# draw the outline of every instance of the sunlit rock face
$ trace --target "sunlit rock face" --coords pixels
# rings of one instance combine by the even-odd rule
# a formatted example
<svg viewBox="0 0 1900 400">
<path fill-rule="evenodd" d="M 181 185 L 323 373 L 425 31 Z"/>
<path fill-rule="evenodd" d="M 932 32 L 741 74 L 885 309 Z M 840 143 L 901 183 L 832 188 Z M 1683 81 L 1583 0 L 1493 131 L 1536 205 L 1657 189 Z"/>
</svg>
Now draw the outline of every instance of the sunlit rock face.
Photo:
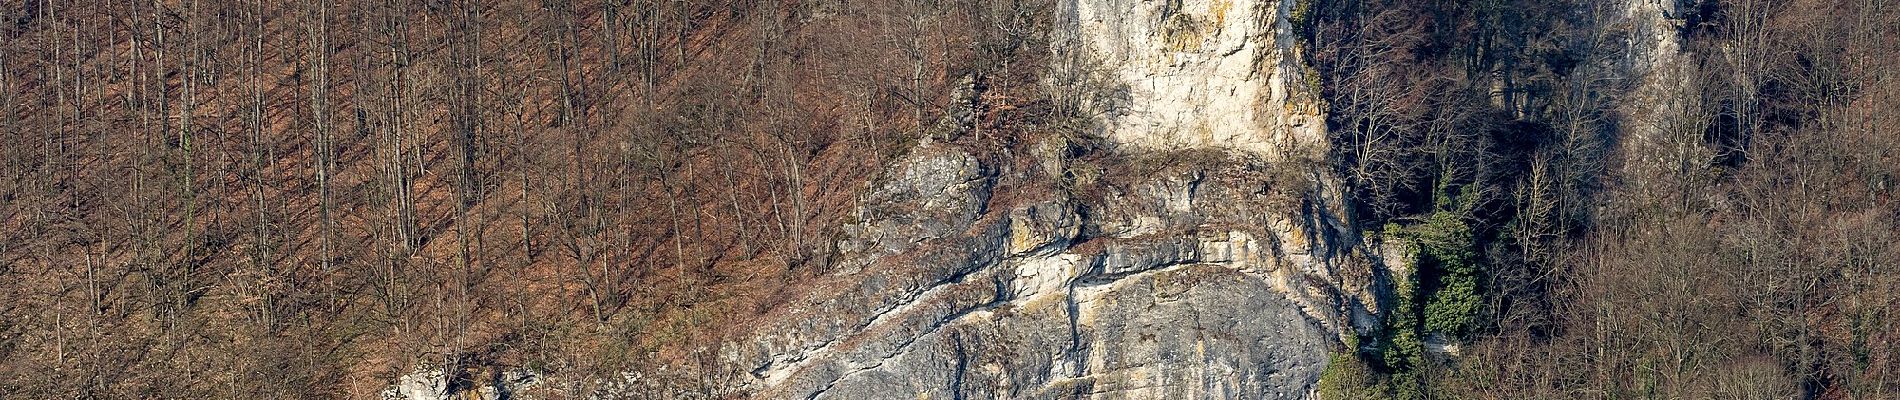
<svg viewBox="0 0 1900 400">
<path fill-rule="evenodd" d="M 1196 398 L 1287 399 L 1310 398 L 1329 356 L 1351 336 L 1377 325 L 1379 283 L 1372 258 L 1355 252 L 1360 245 L 1318 193 L 1332 189 L 1273 178 L 1267 171 L 1279 165 L 1250 155 L 1181 160 L 1157 171 L 1111 177 L 1078 191 L 1008 190 L 997 183 L 1008 167 L 986 163 L 954 146 L 925 144 L 892 166 L 886 181 L 870 191 L 857 221 L 844 229 L 837 268 L 811 283 L 804 295 L 758 321 L 721 352 L 737 373 L 731 391 L 756 399 L 1039 398 L 1158 399 Z"/>
<path fill-rule="evenodd" d="M 1615 25 L 1627 35 L 1625 56 L 1611 59 L 1612 64 L 1602 68 L 1613 80 L 1633 82 L 1616 106 L 1615 121 L 1626 135 L 1616 142 L 1625 158 L 1618 173 L 1632 177 L 1652 177 L 1680 167 L 1684 162 L 1704 162 L 1715 155 L 1704 143 L 1702 123 L 1710 117 L 1700 114 L 1710 106 L 1702 103 L 1700 92 L 1706 84 L 1690 54 L 1685 53 L 1683 31 L 1687 11 L 1671 0 L 1629 0 L 1611 15 L 1621 23 Z M 1652 187 L 1658 182 L 1650 179 L 1626 179 L 1630 191 L 1641 192 L 1660 189 Z"/>
<path fill-rule="evenodd" d="M 442 369 L 427 368 L 397 378 L 396 382 L 378 394 L 382 400 L 502 400 L 517 398 L 519 391 L 539 385 L 541 377 L 528 369 L 494 370 L 490 376 L 469 376 L 465 370 L 462 375 L 451 376 Z"/>
<path fill-rule="evenodd" d="M 1192 149 L 1216 156 L 1171 160 L 1158 170 L 1067 183 L 1069 190 L 1053 191 L 998 184 L 1025 162 L 983 159 L 955 146 L 925 143 L 892 165 L 839 238 L 837 267 L 813 283 L 805 295 L 762 319 L 721 354 L 737 372 L 732 391 L 756 398 L 841 399 L 1062 398 L 1123 399 L 1311 399 L 1330 352 L 1341 350 L 1351 336 L 1376 329 L 1382 285 L 1376 256 L 1367 254 L 1344 209 L 1341 183 L 1319 162 L 1325 151 L 1324 123 L 1290 30 L 1292 4 L 1273 1 L 1181 0 L 1170 1 L 1078 0 L 1064 3 L 1054 51 L 1086 65 L 1058 73 L 1089 73 L 1102 77 L 1076 89 L 1091 91 L 1101 136 L 1123 154 L 1152 155 Z M 1126 165 L 1043 166 L 1044 171 L 1078 168 L 1127 169 Z M 1028 164 L 1065 163 L 1032 157 Z"/>
<path fill-rule="evenodd" d="M 1117 100 L 1101 105 L 1106 116 L 1103 135 L 1119 144 L 1151 149 L 1220 148 L 1244 151 L 1269 156 L 1313 156 L 1324 143 L 1323 118 L 1313 95 L 1317 84 L 1302 65 L 1290 21 L 1295 1 L 1198 0 L 1075 0 L 1066 11 L 1081 57 L 1089 57 L 1108 73 Z"/>
</svg>

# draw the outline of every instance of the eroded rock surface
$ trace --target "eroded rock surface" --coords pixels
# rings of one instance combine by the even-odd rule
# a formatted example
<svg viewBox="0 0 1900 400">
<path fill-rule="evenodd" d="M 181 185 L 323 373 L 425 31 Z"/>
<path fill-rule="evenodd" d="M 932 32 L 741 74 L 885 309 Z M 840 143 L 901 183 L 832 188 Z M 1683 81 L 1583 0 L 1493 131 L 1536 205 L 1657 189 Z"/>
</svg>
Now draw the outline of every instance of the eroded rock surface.
<svg viewBox="0 0 1900 400">
<path fill-rule="evenodd" d="M 1104 135 L 1115 142 L 1145 149 L 1225 148 L 1275 157 L 1289 152 L 1308 153 L 1324 141 L 1324 120 L 1313 99 L 1316 82 L 1308 79 L 1296 46 L 1290 21 L 1296 1 L 1202 0 L 1077 0 L 1068 2 L 1063 10 L 1085 55 L 1096 58 L 1114 79 L 1123 101 L 1108 107 Z"/>
<path fill-rule="evenodd" d="M 518 391 L 535 386 L 540 383 L 540 376 L 527 369 L 513 369 L 505 371 L 490 371 L 493 375 L 484 377 L 460 376 L 451 376 L 440 369 L 425 369 L 399 377 L 396 383 L 378 394 L 382 400 L 450 400 L 465 399 L 488 400 L 506 400 L 514 397 Z"/>
<path fill-rule="evenodd" d="M 1102 178 L 1040 186 L 1007 180 L 1062 180 L 1071 162 L 1041 143 L 1024 160 L 987 160 L 955 146 L 925 143 L 897 162 L 864 199 L 859 217 L 838 243 L 838 265 L 797 300 L 767 316 L 725 350 L 725 359 L 741 372 L 733 390 L 760 398 L 842 399 L 923 398 L 1310 398 L 1330 352 L 1341 349 L 1347 337 L 1377 328 L 1381 279 L 1344 210 L 1339 179 L 1315 161 L 1325 153 L 1323 118 L 1312 104 L 1289 24 L 1290 2 L 1207 0 L 1076 0 L 1061 6 L 1073 50 L 1093 59 L 1109 76 L 1115 102 L 1103 104 L 1102 135 L 1124 156 L 1104 164 Z M 1136 160 L 1191 149 L 1200 156 Z M 1008 171 L 1024 162 L 1041 166 L 1034 172 Z"/>
<path fill-rule="evenodd" d="M 840 243 L 845 265 L 822 278 L 805 297 L 770 315 L 725 352 L 728 361 L 745 372 L 734 387 L 757 398 L 1309 398 L 1328 355 L 1349 335 L 1373 325 L 1378 287 L 1369 262 L 1354 253 L 1356 239 L 1343 229 L 1313 182 L 1276 182 L 1269 169 L 1290 167 L 1251 156 L 1194 160 L 1147 173 L 1108 178 L 1087 190 L 1026 190 L 1012 194 L 1010 202 L 974 207 L 951 197 L 993 191 L 996 177 L 964 171 L 957 179 L 914 179 L 916 170 L 991 171 L 983 165 L 943 169 L 928 166 L 976 158 L 953 146 L 925 145 L 900 161 L 870 198 L 902 201 L 864 204 L 867 214 Z M 940 218 L 931 230 L 889 222 Z"/>
</svg>

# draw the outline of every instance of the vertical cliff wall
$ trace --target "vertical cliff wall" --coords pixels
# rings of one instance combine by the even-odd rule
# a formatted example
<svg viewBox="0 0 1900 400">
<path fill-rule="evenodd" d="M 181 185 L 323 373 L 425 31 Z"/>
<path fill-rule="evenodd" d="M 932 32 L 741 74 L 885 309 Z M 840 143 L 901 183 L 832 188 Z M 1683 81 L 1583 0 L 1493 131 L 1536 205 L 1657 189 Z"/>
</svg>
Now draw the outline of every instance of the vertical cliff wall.
<svg viewBox="0 0 1900 400">
<path fill-rule="evenodd" d="M 1118 143 L 1150 149 L 1223 148 L 1275 155 L 1296 149 L 1309 153 L 1324 145 L 1324 120 L 1313 100 L 1316 81 L 1309 80 L 1297 49 L 1290 21 L 1294 1 L 1200 0 L 1071 0 L 1064 11 L 1079 47 L 1086 48 L 1086 55 L 1097 57 L 1124 90 L 1127 102 L 1109 108 L 1104 135 Z"/>
</svg>

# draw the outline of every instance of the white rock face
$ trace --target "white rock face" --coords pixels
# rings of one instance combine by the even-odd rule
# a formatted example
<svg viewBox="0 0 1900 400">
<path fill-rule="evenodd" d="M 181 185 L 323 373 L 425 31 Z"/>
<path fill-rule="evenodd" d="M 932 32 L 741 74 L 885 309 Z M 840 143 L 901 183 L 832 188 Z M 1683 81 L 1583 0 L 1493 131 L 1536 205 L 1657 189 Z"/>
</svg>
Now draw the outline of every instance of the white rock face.
<svg viewBox="0 0 1900 400">
<path fill-rule="evenodd" d="M 1669 173 L 1687 162 L 1706 162 L 1714 154 L 1704 141 L 1702 124 L 1714 117 L 1703 114 L 1707 108 L 1697 93 L 1705 83 L 1695 79 L 1701 74 L 1691 56 L 1682 47 L 1683 12 L 1673 0 L 1629 0 L 1621 16 L 1630 36 L 1620 73 L 1637 83 L 1625 94 L 1626 99 L 1619 102 L 1618 123 L 1628 135 L 1617 142 L 1626 159 L 1618 173 L 1631 177 L 1648 177 Z M 1652 179 L 1628 179 L 1628 191 L 1639 193 L 1668 189 L 1657 187 L 1659 182 Z"/>
<path fill-rule="evenodd" d="M 865 197 L 859 223 L 844 228 L 840 268 L 812 285 L 813 291 L 760 321 L 721 353 L 739 372 L 734 390 L 758 398 L 852 399 L 895 398 L 1311 399 L 1330 350 L 1376 326 L 1382 284 L 1358 246 L 1336 179 L 1327 168 L 1313 168 L 1293 179 L 1269 177 L 1264 171 L 1288 159 L 1320 159 L 1326 150 L 1323 120 L 1287 20 L 1293 0 L 1073 0 L 1061 9 L 1068 22 L 1054 52 L 1084 59 L 1082 96 L 1099 116 L 1100 136 L 1130 152 L 1205 149 L 1232 150 L 1232 159 L 1189 161 L 1163 172 L 1109 178 L 1073 193 L 1017 192 L 995 184 L 1007 168 L 987 165 L 951 146 L 921 145 L 892 169 L 894 178 Z M 991 191 L 1013 203 L 978 201 L 999 209 L 966 206 L 950 199 L 990 199 Z"/>
<path fill-rule="evenodd" d="M 537 385 L 540 380 L 538 374 L 525 370 L 512 370 L 503 372 L 492 381 L 474 387 L 462 388 L 454 388 L 449 376 L 439 369 L 424 369 L 398 378 L 396 383 L 388 387 L 379 394 L 382 400 L 451 400 L 466 399 L 497 400 L 516 398 L 521 390 Z"/>
<path fill-rule="evenodd" d="M 426 370 L 399 377 L 397 383 L 384 390 L 380 396 L 385 400 L 434 400 L 447 399 L 447 378 L 441 370 Z"/>
<path fill-rule="evenodd" d="M 993 177 L 973 172 L 1000 169 L 980 163 L 944 162 L 975 159 L 954 146 L 923 145 L 891 167 L 894 178 L 873 190 L 861 219 L 837 247 L 880 250 L 843 253 L 842 267 L 814 280 L 806 293 L 745 327 L 720 353 L 735 378 L 726 390 L 739 396 L 766 399 L 1058 398 L 1091 399 L 1311 399 L 1330 352 L 1376 324 L 1382 287 L 1371 261 L 1355 251 L 1357 235 L 1339 231 L 1338 216 L 1319 198 L 1306 198 L 1307 207 L 1295 208 L 1262 191 L 1262 185 L 1290 184 L 1261 174 L 1269 163 L 1240 153 L 1226 159 L 1191 159 L 1162 171 L 1108 178 L 1079 197 L 1052 191 L 1010 191 Z M 993 191 L 1008 201 L 976 213 L 950 199 Z M 956 229 L 929 230 L 894 222 L 928 220 Z M 970 165 L 956 168 L 925 168 L 932 165 Z"/>
<path fill-rule="evenodd" d="M 1291 156 L 1290 150 L 1316 155 L 1324 141 L 1323 119 L 1313 100 L 1288 18 L 1293 1 L 1201 0 L 1079 0 L 1069 4 L 1078 42 L 1100 61 L 1122 90 L 1120 103 L 1107 106 L 1104 136 L 1119 144 L 1158 149 L 1213 148 L 1232 149 L 1269 156 Z"/>
<path fill-rule="evenodd" d="M 1684 61 L 1681 51 L 1681 37 L 1682 21 L 1679 8 L 1673 0 L 1633 0 L 1628 3 L 1623 16 L 1632 32 L 1629 47 L 1629 71 L 1639 82 L 1632 92 L 1635 101 L 1623 102 L 1630 105 L 1623 110 L 1635 142 L 1652 142 L 1671 129 L 1667 124 L 1681 113 L 1697 107 L 1676 94 L 1688 89 L 1686 79 L 1694 74 L 1693 67 Z"/>
</svg>

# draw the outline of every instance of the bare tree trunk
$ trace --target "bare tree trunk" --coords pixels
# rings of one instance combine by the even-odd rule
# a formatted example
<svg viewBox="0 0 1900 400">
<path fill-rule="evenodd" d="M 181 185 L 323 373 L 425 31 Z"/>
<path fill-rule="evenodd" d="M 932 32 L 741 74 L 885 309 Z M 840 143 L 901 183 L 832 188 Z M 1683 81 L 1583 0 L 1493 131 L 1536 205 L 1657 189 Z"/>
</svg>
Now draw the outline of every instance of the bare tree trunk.
<svg viewBox="0 0 1900 400">
<path fill-rule="evenodd" d="M 315 86 L 309 91 L 313 126 L 315 132 L 314 159 L 318 188 L 320 215 L 320 264 L 323 272 L 327 274 L 332 271 L 334 223 L 333 209 L 334 203 L 330 187 L 334 163 L 328 104 L 330 58 L 329 1 L 306 1 L 304 5 L 306 14 L 305 28 L 308 50 L 314 61 L 310 68 Z"/>
<path fill-rule="evenodd" d="M 180 253 L 183 257 L 179 279 L 180 287 L 176 306 L 181 311 L 186 308 L 193 285 L 191 281 L 196 264 L 197 242 L 192 230 L 196 223 L 196 191 L 194 179 L 195 160 L 193 156 L 192 117 L 197 105 L 196 89 L 200 64 L 199 57 L 198 0 L 189 1 L 185 17 L 186 33 L 182 39 L 186 42 L 187 53 L 181 61 L 181 84 L 185 92 L 181 112 L 178 141 L 184 157 L 184 184 L 182 188 L 184 215 L 183 227 L 184 239 Z"/>
</svg>

